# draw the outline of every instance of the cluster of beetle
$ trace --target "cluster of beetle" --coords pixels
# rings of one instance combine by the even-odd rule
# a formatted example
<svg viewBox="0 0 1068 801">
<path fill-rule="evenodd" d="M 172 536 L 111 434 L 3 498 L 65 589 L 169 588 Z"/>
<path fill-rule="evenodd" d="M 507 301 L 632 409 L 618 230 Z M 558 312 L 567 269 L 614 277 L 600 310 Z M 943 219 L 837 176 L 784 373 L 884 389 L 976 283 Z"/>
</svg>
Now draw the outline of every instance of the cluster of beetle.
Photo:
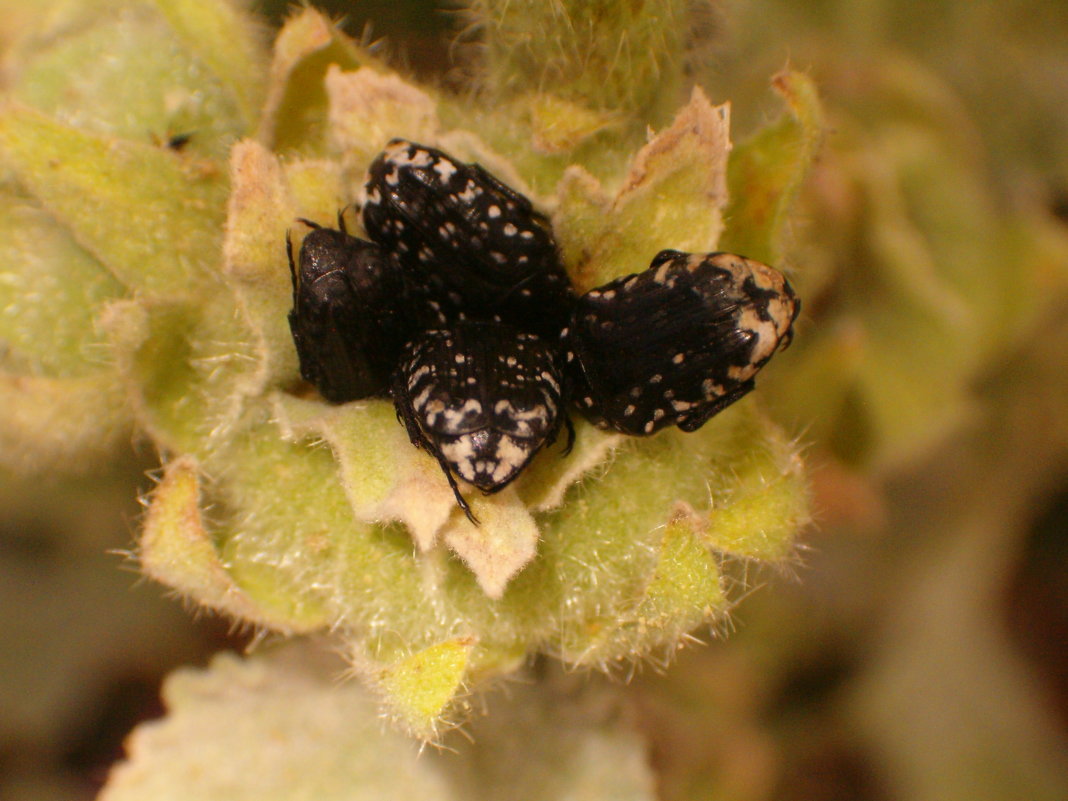
<svg viewBox="0 0 1068 801">
<path fill-rule="evenodd" d="M 488 494 L 505 488 L 566 424 L 571 445 L 574 435 L 566 407 L 572 402 L 597 426 L 644 436 L 670 424 L 691 432 L 754 388 L 754 376 L 778 349 L 788 346 L 800 303 L 783 274 L 768 266 L 730 253 L 690 254 L 664 249 L 647 268 L 577 296 L 562 265 L 548 220 L 523 197 L 476 164 L 462 164 L 441 151 L 397 138 L 370 165 L 362 216 L 369 242 L 350 236 L 339 212 L 337 230 L 301 219 L 309 228 L 295 265 L 290 238 L 286 242 L 293 285 L 293 310 L 288 317 L 303 376 L 331 403 L 389 395 L 412 442 L 436 457 L 462 510 L 477 524 L 453 474 Z"/>
</svg>

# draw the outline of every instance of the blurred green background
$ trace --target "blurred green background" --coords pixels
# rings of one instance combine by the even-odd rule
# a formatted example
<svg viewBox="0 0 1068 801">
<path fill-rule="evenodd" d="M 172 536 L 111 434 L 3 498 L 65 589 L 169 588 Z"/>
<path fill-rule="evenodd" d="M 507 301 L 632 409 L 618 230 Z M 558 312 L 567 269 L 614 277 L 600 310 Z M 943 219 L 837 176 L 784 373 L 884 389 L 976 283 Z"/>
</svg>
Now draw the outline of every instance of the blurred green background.
<svg viewBox="0 0 1068 801">
<path fill-rule="evenodd" d="M 715 102 L 731 101 L 736 142 L 778 113 L 769 78 L 785 65 L 811 73 L 822 93 L 828 125 L 824 147 L 793 216 L 785 263 L 806 302 L 795 345 L 771 367 L 760 394 L 765 407 L 807 444 L 818 519 L 790 570 L 752 577 L 755 590 L 736 610 L 729 635 L 686 651 L 665 672 L 642 671 L 626 686 L 665 799 L 970 799 L 1068 799 L 1068 145 L 1068 4 L 1036 0 L 937 2 L 755 0 L 713 4 L 694 35 L 706 52 L 697 79 Z M 133 723 L 159 713 L 158 682 L 177 664 L 201 664 L 219 647 L 242 648 L 246 639 L 216 619 L 196 618 L 125 567 L 140 513 L 135 496 L 151 488 L 151 448 L 135 444 L 124 463 L 97 466 L 80 479 L 2 477 L 0 501 L 0 799 L 92 798 Z M 449 44 L 462 20 L 432 1 L 317 3 L 424 80 L 450 87 L 462 80 L 464 51 Z M 259 4 L 270 24 L 278 24 L 286 3 Z"/>
</svg>

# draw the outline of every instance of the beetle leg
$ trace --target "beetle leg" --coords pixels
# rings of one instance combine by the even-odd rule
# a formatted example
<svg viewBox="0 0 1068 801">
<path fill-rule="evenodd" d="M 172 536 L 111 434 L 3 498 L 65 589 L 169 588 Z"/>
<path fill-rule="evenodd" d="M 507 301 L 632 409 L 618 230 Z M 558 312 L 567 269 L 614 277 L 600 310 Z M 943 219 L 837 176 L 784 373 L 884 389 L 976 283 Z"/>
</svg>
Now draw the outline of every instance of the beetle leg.
<svg viewBox="0 0 1068 801">
<path fill-rule="evenodd" d="M 294 297 L 294 306 L 296 306 L 297 299 L 299 291 L 299 278 L 294 259 L 293 250 L 290 231 L 287 228 L 286 235 L 286 248 Z"/>
<path fill-rule="evenodd" d="M 437 460 L 452 490 L 457 503 L 471 522 L 477 526 L 479 522 L 460 492 L 458 485 L 441 450 L 423 434 L 412 411 L 406 384 L 402 370 L 398 369 L 394 373 L 391 390 L 397 417 L 403 424 L 413 445 L 421 448 Z"/>
<path fill-rule="evenodd" d="M 568 435 L 567 443 L 561 455 L 567 457 L 571 452 L 575 442 L 576 435 L 573 423 L 566 409 L 562 409 L 561 412 L 563 416 Z"/>
<path fill-rule="evenodd" d="M 750 379 L 707 405 L 701 408 L 699 414 L 688 416 L 680 419 L 677 424 L 680 429 L 685 432 L 692 432 L 698 429 L 712 417 L 749 393 L 755 386 L 754 380 Z"/>
</svg>

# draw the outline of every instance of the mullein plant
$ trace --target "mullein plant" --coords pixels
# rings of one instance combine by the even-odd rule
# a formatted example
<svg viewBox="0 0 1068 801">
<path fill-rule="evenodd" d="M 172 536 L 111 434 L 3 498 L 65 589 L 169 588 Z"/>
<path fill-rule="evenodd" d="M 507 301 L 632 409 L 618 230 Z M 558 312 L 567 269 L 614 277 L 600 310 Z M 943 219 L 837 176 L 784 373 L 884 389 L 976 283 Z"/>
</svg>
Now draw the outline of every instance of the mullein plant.
<svg viewBox="0 0 1068 801">
<path fill-rule="evenodd" d="M 492 497 L 466 491 L 480 527 L 461 514 L 436 462 L 411 445 L 388 399 L 330 405 L 302 384 L 287 318 L 293 300 L 284 241 L 304 235 L 298 217 L 330 225 L 340 210 L 359 200 L 367 164 L 395 135 L 441 147 L 464 161 L 478 161 L 549 213 L 566 267 L 579 292 L 643 269 L 660 249 L 713 252 L 721 242 L 745 243 L 745 254 L 790 268 L 782 237 L 789 209 L 818 147 L 823 124 L 814 88 L 804 74 L 786 71 L 773 78 L 784 114 L 748 141 L 731 147 L 729 108 L 686 83 L 702 53 L 692 36 L 694 4 L 475 2 L 467 10 L 477 51 L 464 94 L 418 85 L 394 71 L 313 8 L 294 9 L 268 50 L 265 31 L 239 6 L 214 0 L 56 0 L 10 35 L 0 127 L 3 203 L 0 458 L 8 469 L 40 471 L 90 468 L 137 437 L 150 439 L 163 461 L 159 482 L 148 498 L 135 555 L 142 571 L 189 601 L 268 635 L 324 635 L 400 731 L 431 742 L 466 714 L 472 690 L 544 653 L 573 668 L 662 663 L 691 639 L 721 630 L 753 564 L 791 565 L 810 507 L 799 443 L 761 412 L 759 390 L 692 434 L 669 428 L 647 438 L 601 432 L 576 415 L 574 448 L 565 456 L 563 436 L 511 486 Z M 300 670 L 276 664 L 259 670 L 229 660 L 212 669 L 220 687 L 285 681 Z M 196 681 L 178 676 L 167 699 L 186 697 Z"/>
</svg>

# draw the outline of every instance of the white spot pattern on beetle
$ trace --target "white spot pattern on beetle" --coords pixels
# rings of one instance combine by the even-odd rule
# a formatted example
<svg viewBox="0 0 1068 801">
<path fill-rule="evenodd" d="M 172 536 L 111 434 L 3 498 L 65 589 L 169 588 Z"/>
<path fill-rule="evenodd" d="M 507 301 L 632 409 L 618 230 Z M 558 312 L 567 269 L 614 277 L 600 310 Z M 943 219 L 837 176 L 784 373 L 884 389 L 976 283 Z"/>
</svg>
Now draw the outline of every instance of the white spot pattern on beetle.
<svg viewBox="0 0 1068 801">
<path fill-rule="evenodd" d="M 577 302 L 564 337 L 569 379 L 574 385 L 574 393 L 596 424 L 634 435 L 646 435 L 671 424 L 690 432 L 753 389 L 753 378 L 776 351 L 788 346 L 800 304 L 783 273 L 756 261 L 727 253 L 695 254 L 663 250 L 645 272 L 616 279 L 583 295 Z"/>
<path fill-rule="evenodd" d="M 380 199 L 363 207 L 364 226 L 372 240 L 395 252 L 418 254 L 406 268 L 406 274 L 426 294 L 445 301 L 442 311 L 446 322 L 462 318 L 489 319 L 498 314 L 519 327 L 556 340 L 574 296 L 547 219 L 523 197 L 476 164 L 463 164 L 440 150 L 400 139 L 392 141 L 370 166 L 365 194 Z M 393 221 L 403 221 L 404 228 L 396 228 Z"/>
<path fill-rule="evenodd" d="M 460 322 L 449 328 L 425 331 L 406 346 L 394 383 L 394 404 L 413 441 L 436 457 L 449 479 L 461 507 L 470 512 L 452 478 L 453 474 L 487 493 L 498 491 L 517 477 L 536 453 L 555 437 L 564 418 L 562 384 L 553 350 L 537 336 L 521 332 L 501 322 Z"/>
</svg>

